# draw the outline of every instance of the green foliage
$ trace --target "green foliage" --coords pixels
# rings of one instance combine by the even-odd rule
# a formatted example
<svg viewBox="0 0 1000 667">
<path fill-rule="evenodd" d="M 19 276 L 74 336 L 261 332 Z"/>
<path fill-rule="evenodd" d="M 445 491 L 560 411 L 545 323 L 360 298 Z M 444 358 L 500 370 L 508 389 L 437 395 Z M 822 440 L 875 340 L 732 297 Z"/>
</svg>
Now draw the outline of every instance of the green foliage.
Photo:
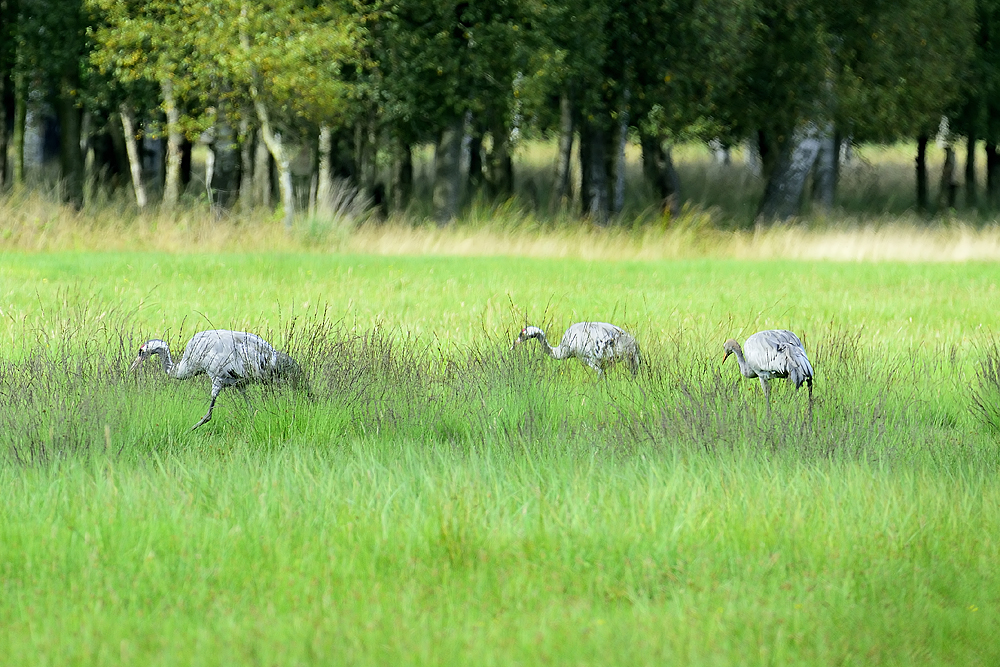
<svg viewBox="0 0 1000 667">
<path fill-rule="evenodd" d="M 235 118 L 248 104 L 252 87 L 285 129 L 300 129 L 303 123 L 343 124 L 351 88 L 344 79 L 343 70 L 356 56 L 360 25 L 341 8 L 332 3 L 309 7 L 293 0 L 275 3 L 241 2 L 234 0 L 182 0 L 178 2 L 130 2 L 126 0 L 91 0 L 95 9 L 101 12 L 102 21 L 92 32 L 99 47 L 92 56 L 93 64 L 127 87 L 141 81 L 157 85 L 166 78 L 173 82 L 175 93 L 185 104 L 184 128 L 190 136 L 210 125 L 216 103 L 230 101 Z"/>
<path fill-rule="evenodd" d="M 536 37 L 529 31 L 530 3 L 520 0 L 513 1 L 489 0 L 482 2 L 431 2 L 427 0 L 406 0 L 394 4 L 380 16 L 374 48 L 380 72 L 378 95 L 390 122 L 397 124 L 396 134 L 410 141 L 433 139 L 443 127 L 467 112 L 480 116 L 489 111 L 507 117 L 514 104 L 514 79 L 525 68 L 527 53 Z"/>
</svg>

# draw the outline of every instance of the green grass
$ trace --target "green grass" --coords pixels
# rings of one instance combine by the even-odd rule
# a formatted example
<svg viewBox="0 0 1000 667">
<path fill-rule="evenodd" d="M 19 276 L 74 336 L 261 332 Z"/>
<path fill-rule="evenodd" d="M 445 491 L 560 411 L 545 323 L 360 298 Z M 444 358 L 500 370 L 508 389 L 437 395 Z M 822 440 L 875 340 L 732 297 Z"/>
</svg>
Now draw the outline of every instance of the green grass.
<svg viewBox="0 0 1000 667">
<path fill-rule="evenodd" d="M 239 450 L 220 457 L 190 452 L 139 467 L 74 463 L 41 471 L 4 471 L 2 620 L 8 664 L 94 663 L 197 664 L 501 664 L 545 662 L 564 664 L 994 664 L 998 656 L 992 637 L 997 621 L 999 497 L 994 475 L 968 471 L 879 470 L 860 464 L 817 467 L 743 459 L 631 458 L 625 461 L 559 452 L 425 451 L 404 442 L 393 448 L 333 443 L 310 449 L 291 447 L 267 455 Z"/>
<path fill-rule="evenodd" d="M 994 633 L 1000 612 L 997 414 L 981 408 L 1000 403 L 996 267 L 989 263 L 855 263 L 689 259 L 661 261 L 289 253 L 4 253 L 0 267 L 0 633 L 5 664 L 700 664 L 996 664 Z M 135 376 L 124 372 L 145 337 L 167 336 L 177 351 L 193 331 L 210 326 L 254 329 L 294 355 L 309 372 L 316 401 L 284 388 L 250 390 L 251 410 L 237 393 L 222 393 L 212 423 L 188 433 L 208 405 L 206 381 L 169 381 L 150 364 Z M 774 421 L 766 419 L 760 386 L 720 363 L 724 339 L 775 325 L 800 332 L 817 370 L 815 420 L 806 422 L 805 392 L 774 386 Z M 620 322 L 637 334 L 647 363 L 636 379 L 617 368 L 602 382 L 576 362 L 554 363 L 536 348 L 506 349 L 526 317 L 558 334 L 571 321 L 590 318 Z"/>
<path fill-rule="evenodd" d="M 864 330 L 864 336 L 875 343 L 910 346 L 961 345 L 1000 328 L 996 306 L 1000 276 L 994 263 L 860 263 L 717 260 L 643 261 L 552 260 L 500 257 L 330 255 L 311 253 L 232 254 L 110 253 L 6 253 L 0 266 L 0 342 L 16 349 L 24 329 L 46 331 L 61 321 L 99 319 L 114 313 L 151 335 L 173 335 L 175 341 L 194 331 L 211 327 L 274 329 L 293 316 L 325 310 L 331 318 L 366 330 L 379 323 L 392 330 L 464 345 L 479 339 L 484 332 L 513 336 L 526 318 L 558 327 L 586 318 L 622 322 L 644 335 L 687 331 L 702 337 L 705 348 L 715 351 L 726 338 L 776 326 L 795 329 L 808 337 L 829 329 Z"/>
</svg>

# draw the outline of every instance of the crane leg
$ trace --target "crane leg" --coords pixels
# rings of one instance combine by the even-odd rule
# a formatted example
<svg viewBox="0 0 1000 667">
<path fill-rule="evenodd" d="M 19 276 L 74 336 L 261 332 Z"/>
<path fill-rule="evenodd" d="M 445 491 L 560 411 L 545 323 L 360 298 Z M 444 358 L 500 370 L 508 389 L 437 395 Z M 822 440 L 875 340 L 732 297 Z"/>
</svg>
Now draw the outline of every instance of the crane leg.
<svg viewBox="0 0 1000 667">
<path fill-rule="evenodd" d="M 761 383 L 765 397 L 766 403 L 766 412 L 768 420 L 772 419 L 771 418 L 770 395 L 769 386 L 767 382 L 764 378 L 760 378 Z"/>
<path fill-rule="evenodd" d="M 193 431 L 209 421 L 210 421 L 216 400 L 222 388 L 217 386 L 213 385 L 210 404 L 208 411 L 205 416 L 203 416 L 199 422 L 194 425 L 190 430 Z"/>
<path fill-rule="evenodd" d="M 807 379 L 808 401 L 808 421 L 811 429 L 813 419 L 813 381 L 811 377 Z"/>
</svg>

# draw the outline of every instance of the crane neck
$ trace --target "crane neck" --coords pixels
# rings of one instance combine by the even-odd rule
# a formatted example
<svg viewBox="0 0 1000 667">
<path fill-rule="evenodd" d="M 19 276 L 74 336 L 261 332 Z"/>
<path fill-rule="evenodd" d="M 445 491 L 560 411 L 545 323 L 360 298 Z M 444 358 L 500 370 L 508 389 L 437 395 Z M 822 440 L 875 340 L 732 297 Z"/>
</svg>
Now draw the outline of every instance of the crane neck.
<svg viewBox="0 0 1000 667">
<path fill-rule="evenodd" d="M 156 352 L 159 357 L 163 367 L 164 372 L 169 376 L 172 376 L 175 365 L 168 347 L 165 346 Z"/>
<path fill-rule="evenodd" d="M 561 344 L 555 347 L 551 346 L 543 332 L 539 334 L 538 339 L 544 351 L 553 358 L 559 360 L 565 359 L 567 356 L 568 350 L 563 348 Z"/>
<path fill-rule="evenodd" d="M 756 375 L 749 367 L 744 356 L 741 346 L 737 344 L 733 352 L 735 356 L 742 375 L 749 378 L 755 377 Z"/>
</svg>

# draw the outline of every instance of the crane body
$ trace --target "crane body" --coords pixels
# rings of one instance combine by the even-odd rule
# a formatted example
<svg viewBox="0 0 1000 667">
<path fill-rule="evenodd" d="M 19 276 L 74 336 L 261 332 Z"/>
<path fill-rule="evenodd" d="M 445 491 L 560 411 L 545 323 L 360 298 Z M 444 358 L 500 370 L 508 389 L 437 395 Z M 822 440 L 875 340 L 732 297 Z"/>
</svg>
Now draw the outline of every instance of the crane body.
<svg viewBox="0 0 1000 667">
<path fill-rule="evenodd" d="M 167 343 L 159 339 L 150 339 L 139 348 L 138 355 L 129 368 L 130 372 L 135 370 L 147 359 L 154 355 L 160 356 L 164 372 L 171 378 L 183 380 L 204 374 L 211 379 L 212 384 L 210 405 L 207 413 L 191 430 L 196 429 L 210 420 L 216 400 L 221 391 L 228 387 L 236 387 L 246 398 L 245 385 L 257 382 L 271 382 L 287 378 L 294 385 L 304 384 L 308 390 L 302 370 L 290 356 L 278 351 L 256 334 L 221 329 L 198 332 L 189 341 L 179 362 L 174 363 Z"/>
<path fill-rule="evenodd" d="M 606 367 L 620 361 L 626 361 L 629 365 L 633 375 L 637 374 L 641 358 L 637 342 L 633 336 L 617 326 L 602 322 L 580 322 L 571 325 L 565 332 L 558 346 L 552 347 L 548 342 L 543 330 L 535 326 L 526 326 L 512 345 L 511 349 L 532 338 L 537 338 L 543 349 L 549 356 L 559 360 L 575 357 L 602 376 Z"/>
<path fill-rule="evenodd" d="M 770 394 L 768 382 L 774 378 L 788 378 L 797 390 L 803 383 L 807 385 L 811 415 L 812 391 L 814 372 L 801 341 L 793 332 L 785 330 L 764 330 L 756 333 L 747 338 L 742 348 L 735 339 L 728 339 L 724 345 L 725 353 L 723 363 L 731 355 L 735 355 L 742 376 L 759 379 L 766 399 L 768 415 L 770 415 Z"/>
</svg>

